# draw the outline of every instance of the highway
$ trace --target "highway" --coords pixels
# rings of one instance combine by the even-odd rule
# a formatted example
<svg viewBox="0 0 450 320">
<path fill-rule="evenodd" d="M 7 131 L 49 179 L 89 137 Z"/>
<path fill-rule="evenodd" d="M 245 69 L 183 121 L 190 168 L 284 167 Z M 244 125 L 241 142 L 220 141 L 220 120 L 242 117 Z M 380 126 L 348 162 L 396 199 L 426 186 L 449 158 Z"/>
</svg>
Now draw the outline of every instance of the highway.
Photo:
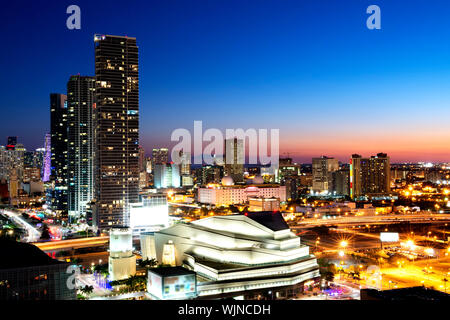
<svg viewBox="0 0 450 320">
<path fill-rule="evenodd" d="M 56 241 L 42 242 L 38 242 L 32 243 L 44 251 L 54 251 L 67 250 L 81 248 L 92 247 L 97 246 L 101 246 L 109 243 L 109 236 L 104 236 L 102 237 L 95 237 L 76 239 L 62 240 Z"/>
<path fill-rule="evenodd" d="M 340 217 L 333 219 L 307 219 L 297 222 L 297 225 L 292 224 L 291 228 L 294 229 L 308 228 L 317 226 L 332 225 L 370 225 L 375 224 L 398 223 L 402 222 L 419 223 L 427 222 L 428 223 L 440 223 L 448 221 L 450 222 L 450 215 L 446 214 L 416 214 L 414 215 L 385 215 Z"/>
<path fill-rule="evenodd" d="M 0 212 L 2 213 L 27 231 L 27 236 L 23 239 L 27 242 L 34 242 L 38 241 L 41 235 L 41 232 L 22 218 L 20 214 L 14 212 L 9 210 L 4 209 Z"/>
</svg>

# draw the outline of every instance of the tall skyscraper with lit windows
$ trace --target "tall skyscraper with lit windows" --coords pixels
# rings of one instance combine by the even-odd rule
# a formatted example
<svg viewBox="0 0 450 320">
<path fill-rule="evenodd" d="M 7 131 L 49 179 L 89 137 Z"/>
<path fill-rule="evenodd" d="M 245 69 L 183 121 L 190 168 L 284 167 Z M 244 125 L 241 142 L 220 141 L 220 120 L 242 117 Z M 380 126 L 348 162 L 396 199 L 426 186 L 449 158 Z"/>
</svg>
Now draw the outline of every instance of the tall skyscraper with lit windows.
<svg viewBox="0 0 450 320">
<path fill-rule="evenodd" d="M 94 114 L 96 124 L 95 129 L 96 146 L 95 161 L 95 204 L 93 224 L 100 230 L 110 229 L 115 226 L 127 225 L 129 218 L 129 204 L 138 202 L 139 180 L 139 85 L 138 62 L 138 50 L 136 38 L 119 36 L 103 35 L 95 35 L 94 39 L 95 47 L 96 97 L 96 106 Z"/>
<path fill-rule="evenodd" d="M 49 203 L 52 210 L 64 216 L 67 216 L 67 192 L 68 182 L 67 159 L 68 152 L 67 127 L 67 97 L 65 94 L 53 93 L 50 96 L 50 105 L 51 117 L 50 121 L 51 149 L 51 174 L 50 178 L 52 182 L 52 192 Z"/>
<path fill-rule="evenodd" d="M 363 197 L 381 195 L 386 195 L 391 192 L 390 183 L 390 158 L 384 153 L 379 153 L 375 156 L 371 156 L 370 158 L 364 158 L 357 154 L 353 154 L 350 160 L 350 195 L 352 199 L 357 199 Z"/>
<path fill-rule="evenodd" d="M 332 191 L 332 173 L 339 170 L 339 163 L 337 159 L 324 156 L 318 158 L 312 158 L 312 191 L 319 193 L 330 192 Z"/>
<path fill-rule="evenodd" d="M 68 171 L 69 175 L 68 194 L 68 206 L 69 220 L 72 222 L 86 214 L 86 207 L 93 197 L 93 186 L 94 182 L 93 169 L 94 135 L 93 109 L 95 105 L 95 77 L 74 75 L 76 76 L 71 76 L 67 84 L 68 135 Z"/>
</svg>

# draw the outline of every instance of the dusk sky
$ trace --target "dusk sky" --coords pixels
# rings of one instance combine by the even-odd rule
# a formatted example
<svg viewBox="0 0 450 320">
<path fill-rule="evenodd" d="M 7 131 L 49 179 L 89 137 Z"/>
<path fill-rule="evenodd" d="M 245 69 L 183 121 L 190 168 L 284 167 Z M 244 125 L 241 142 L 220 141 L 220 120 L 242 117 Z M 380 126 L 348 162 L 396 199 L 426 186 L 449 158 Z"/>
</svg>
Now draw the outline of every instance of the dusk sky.
<svg viewBox="0 0 450 320">
<path fill-rule="evenodd" d="M 137 37 L 140 57 L 140 143 L 150 153 L 152 147 L 169 146 L 171 132 L 178 127 L 193 131 L 193 120 L 202 120 L 204 128 L 280 128 L 281 154 L 288 153 L 298 161 L 311 163 L 311 157 L 324 155 L 337 157 L 346 163 L 353 152 L 366 156 L 386 151 L 391 157 L 391 162 L 410 161 L 450 161 L 450 36 L 450 1 L 400 0 L 341 0 L 251 1 L 241 0 L 71 1 L 19 1 L 2 5 L 0 16 L 2 71 L 0 77 L 2 121 L 0 128 L 0 144 L 5 144 L 7 135 L 17 136 L 28 150 L 43 146 L 45 133 L 49 131 L 49 93 L 54 92 L 65 93 L 67 80 L 71 74 L 94 75 L 94 33 Z M 67 30 L 66 25 L 66 7 L 74 3 L 81 7 L 81 30 Z M 369 30 L 366 26 L 366 9 L 371 3 L 381 7 L 381 30 Z"/>
</svg>

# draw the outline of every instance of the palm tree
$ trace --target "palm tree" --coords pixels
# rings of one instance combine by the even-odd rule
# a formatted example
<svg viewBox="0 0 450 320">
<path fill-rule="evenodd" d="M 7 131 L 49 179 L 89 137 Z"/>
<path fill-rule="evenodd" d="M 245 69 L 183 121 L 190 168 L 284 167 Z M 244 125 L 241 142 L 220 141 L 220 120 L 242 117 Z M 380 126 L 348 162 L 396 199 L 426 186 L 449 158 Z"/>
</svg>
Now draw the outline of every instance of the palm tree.
<svg viewBox="0 0 450 320">
<path fill-rule="evenodd" d="M 444 283 L 444 290 L 446 294 L 446 284 L 449 280 L 447 278 L 443 278 L 442 280 Z"/>
</svg>

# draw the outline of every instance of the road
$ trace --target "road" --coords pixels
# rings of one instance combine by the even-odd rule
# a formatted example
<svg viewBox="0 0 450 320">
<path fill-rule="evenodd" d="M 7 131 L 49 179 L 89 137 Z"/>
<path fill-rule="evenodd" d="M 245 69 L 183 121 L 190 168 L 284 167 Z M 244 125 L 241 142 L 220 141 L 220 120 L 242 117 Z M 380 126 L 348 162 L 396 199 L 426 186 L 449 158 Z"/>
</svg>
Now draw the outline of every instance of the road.
<svg viewBox="0 0 450 320">
<path fill-rule="evenodd" d="M 394 223 L 406 222 L 417 223 L 425 222 L 430 223 L 440 223 L 448 221 L 450 222 L 450 214 L 412 214 L 410 215 L 385 215 L 340 217 L 333 219 L 306 219 L 297 222 L 297 225 L 292 224 L 291 229 L 299 229 L 325 225 L 337 225 L 335 226 L 344 225 L 364 225 Z"/>
<path fill-rule="evenodd" d="M 50 251 L 67 250 L 79 248 L 84 248 L 88 247 L 101 246 L 109 243 L 109 236 L 104 236 L 102 237 L 95 237 L 76 239 L 63 240 L 46 242 L 37 242 L 32 244 L 38 247 L 42 250 L 48 252 Z"/>
<path fill-rule="evenodd" d="M 408 264 L 403 267 L 386 267 L 381 269 L 383 284 L 383 289 L 393 288 L 396 286 L 399 288 L 406 287 L 419 286 L 423 285 L 427 287 L 432 287 L 437 290 L 450 292 L 450 258 L 421 260 L 414 262 L 408 262 Z M 445 283 L 442 279 L 446 278 L 449 282 Z M 425 272 L 426 269 L 430 272 Z"/>
<path fill-rule="evenodd" d="M 21 215 L 12 211 L 4 209 L 2 212 L 3 214 L 22 227 L 27 231 L 27 236 L 23 239 L 27 242 L 34 242 L 38 241 L 41 235 L 41 232 L 22 218 Z"/>
</svg>

